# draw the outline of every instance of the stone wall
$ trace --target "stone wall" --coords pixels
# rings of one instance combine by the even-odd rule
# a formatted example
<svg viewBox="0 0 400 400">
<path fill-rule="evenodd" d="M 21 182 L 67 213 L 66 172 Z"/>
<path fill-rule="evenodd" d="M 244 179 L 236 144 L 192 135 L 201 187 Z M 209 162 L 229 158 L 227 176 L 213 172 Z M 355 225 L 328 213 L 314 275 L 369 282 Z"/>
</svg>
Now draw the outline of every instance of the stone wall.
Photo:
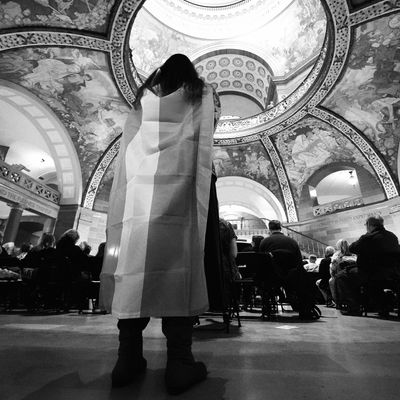
<svg viewBox="0 0 400 400">
<path fill-rule="evenodd" d="M 285 225 L 330 245 L 334 245 L 338 240 L 343 238 L 351 242 L 357 239 L 366 232 L 364 224 L 367 217 L 373 214 L 381 215 L 384 219 L 386 229 L 393 231 L 400 239 L 400 200 L 398 196 L 397 198 L 375 204 L 318 217 L 297 223 L 285 224 Z"/>
</svg>

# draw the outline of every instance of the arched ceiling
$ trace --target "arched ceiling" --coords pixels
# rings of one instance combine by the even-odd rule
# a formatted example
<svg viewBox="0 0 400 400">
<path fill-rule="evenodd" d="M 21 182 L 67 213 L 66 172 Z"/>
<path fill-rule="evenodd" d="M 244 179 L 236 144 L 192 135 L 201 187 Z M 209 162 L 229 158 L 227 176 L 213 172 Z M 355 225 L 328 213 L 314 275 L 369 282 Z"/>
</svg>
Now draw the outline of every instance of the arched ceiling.
<svg viewBox="0 0 400 400">
<path fill-rule="evenodd" d="M 307 180 L 318 168 L 333 162 L 351 162 L 373 174 L 381 191 L 388 199 L 398 196 L 398 176 L 400 131 L 399 112 L 400 93 L 398 88 L 400 59 L 398 48 L 400 7 L 396 1 L 324 0 L 320 3 L 315 0 L 274 1 L 270 16 L 261 13 L 263 1 L 252 0 L 207 2 L 203 1 L 166 1 L 153 2 L 167 8 L 182 25 L 169 27 L 158 18 L 158 22 L 181 35 L 162 37 L 158 61 L 170 51 L 180 51 L 180 46 L 164 49 L 167 44 L 176 45 L 191 23 L 209 24 L 209 37 L 194 35 L 182 42 L 184 51 L 189 50 L 198 67 L 215 60 L 216 75 L 210 82 L 221 87 L 225 73 L 229 92 L 234 86 L 236 70 L 242 72 L 241 84 L 246 84 L 247 61 L 259 62 L 253 72 L 262 67 L 276 80 L 277 92 L 280 84 L 285 87 L 287 98 L 274 98 L 274 106 L 254 116 L 220 122 L 215 139 L 216 148 L 215 161 L 221 176 L 238 175 L 258 182 L 275 195 L 285 210 L 288 222 L 296 221 L 299 195 Z M 0 79 L 26 90 L 55 116 L 68 134 L 81 167 L 84 196 L 83 205 L 92 209 L 98 187 L 104 176 L 112 180 L 112 174 L 105 173 L 118 151 L 118 140 L 142 74 L 152 69 L 154 60 L 147 42 L 155 39 L 144 30 L 155 26 L 136 19 L 140 13 L 156 20 L 151 1 L 127 0 L 73 0 L 66 2 L 51 0 L 7 0 L 0 3 Z M 282 41 L 283 47 L 266 51 L 273 37 L 284 38 L 272 30 L 270 34 L 254 36 L 254 32 L 274 26 L 289 12 L 299 6 L 304 11 L 316 4 L 327 15 L 327 33 L 304 44 L 311 50 L 293 58 L 290 52 L 301 49 L 308 37 L 292 35 L 293 50 Z M 269 80 L 253 74 L 253 91 L 240 92 L 256 101 L 261 100 L 256 94 L 258 79 L 263 78 L 264 90 Z M 298 25 L 311 35 L 322 29 L 315 19 L 309 27 Z M 246 68 L 237 69 L 233 62 L 239 55 Z M 253 22 L 236 25 L 231 23 L 241 16 Z M 230 68 L 224 68 L 219 64 L 223 57 L 228 57 Z M 244 35 L 240 38 L 232 36 L 232 25 Z M 128 47 L 132 48 L 133 63 Z M 183 22 L 180 13 L 187 15 Z M 282 54 L 290 55 L 283 61 Z"/>
</svg>

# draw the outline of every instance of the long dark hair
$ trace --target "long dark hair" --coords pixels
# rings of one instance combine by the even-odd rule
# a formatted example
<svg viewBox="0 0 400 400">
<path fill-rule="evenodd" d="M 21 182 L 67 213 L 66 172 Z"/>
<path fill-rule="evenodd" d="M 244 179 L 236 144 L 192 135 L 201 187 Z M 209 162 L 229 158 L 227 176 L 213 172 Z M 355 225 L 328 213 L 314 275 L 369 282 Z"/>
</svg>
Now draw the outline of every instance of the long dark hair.
<svg viewBox="0 0 400 400">
<path fill-rule="evenodd" d="M 138 90 L 134 104 L 135 110 L 139 107 L 141 99 L 145 90 L 148 89 L 154 91 L 155 87 L 159 85 L 162 95 L 167 95 L 173 92 L 183 85 L 185 100 L 193 104 L 200 100 L 203 94 L 204 82 L 199 78 L 196 70 L 188 57 L 182 54 L 174 54 L 166 60 L 164 64 L 152 73 Z"/>
</svg>

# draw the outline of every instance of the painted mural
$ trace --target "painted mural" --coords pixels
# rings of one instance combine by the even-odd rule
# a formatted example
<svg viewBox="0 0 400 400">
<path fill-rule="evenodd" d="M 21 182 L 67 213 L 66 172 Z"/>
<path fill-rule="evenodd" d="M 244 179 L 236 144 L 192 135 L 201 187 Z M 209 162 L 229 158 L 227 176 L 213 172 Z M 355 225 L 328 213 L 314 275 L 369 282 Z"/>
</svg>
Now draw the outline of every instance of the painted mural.
<svg viewBox="0 0 400 400">
<path fill-rule="evenodd" d="M 139 12 L 135 20 L 132 30 L 130 41 L 130 47 L 132 50 L 132 59 L 135 66 L 139 72 L 143 73 L 147 76 L 154 70 L 160 66 L 170 55 L 177 53 L 181 53 L 189 55 L 195 51 L 195 49 L 202 47 L 207 42 L 187 36 L 172 29 L 155 19 L 149 12 L 142 8 Z"/>
<path fill-rule="evenodd" d="M 278 180 L 272 164 L 266 151 L 260 142 L 239 146 L 225 147 L 214 146 L 214 166 L 218 177 L 233 176 L 239 176 L 253 180 L 261 184 L 271 191 L 281 203 L 284 208 L 284 204 Z"/>
<path fill-rule="evenodd" d="M 323 121 L 312 118 L 306 118 L 291 128 L 271 138 L 278 150 L 286 169 L 296 203 L 298 201 L 304 185 L 311 176 L 321 168 L 331 163 L 340 162 L 346 162 L 358 165 L 366 169 L 373 175 L 375 175 L 371 166 L 359 150 L 342 134 Z"/>
<path fill-rule="evenodd" d="M 263 185 L 271 191 L 283 205 L 283 201 L 278 181 L 272 165 L 266 152 L 260 143 L 255 143 L 243 146 L 225 147 L 214 146 L 214 165 L 218 177 L 231 176 L 239 176 L 254 180 Z M 113 177 L 114 177 L 115 159 L 108 168 L 99 186 L 94 204 L 94 210 L 102 212 L 106 212 L 108 208 L 108 200 L 111 189 Z"/>
<path fill-rule="evenodd" d="M 241 48 L 253 48 L 255 43 L 260 50 L 258 56 L 266 56 L 266 60 L 273 60 L 274 68 L 274 75 L 284 75 L 291 71 L 296 69 L 313 57 L 318 55 L 323 43 L 326 27 L 326 17 L 320 0 L 296 0 L 274 19 L 256 31 L 247 33 L 238 37 L 236 32 L 233 36 L 234 40 L 241 42 Z M 215 44 L 219 45 L 221 41 L 208 40 L 185 35 L 163 24 L 168 21 L 160 21 L 153 17 L 146 9 L 142 7 L 137 16 L 133 26 L 130 40 L 133 62 L 139 71 L 147 75 L 155 69 L 173 53 L 183 53 L 189 55 Z M 268 6 L 267 1 L 264 6 Z"/>
<path fill-rule="evenodd" d="M 101 32 L 106 32 L 111 9 L 116 0 L 14 0 L 0 2 L 0 28 L 7 28 L 33 26 L 58 27 Z"/>
<path fill-rule="evenodd" d="M 57 115 L 69 132 L 80 159 L 84 186 L 100 156 L 114 138 L 121 134 L 129 109 L 124 101 L 120 96 L 111 77 L 105 53 L 82 49 L 62 48 L 25 48 L 7 52 L 0 53 L 0 78 L 22 85 L 46 103 Z"/>
<path fill-rule="evenodd" d="M 267 49 L 271 48 L 271 54 L 282 66 L 282 70 L 274 72 L 276 74 L 285 75 L 299 67 L 305 62 L 318 54 L 322 46 L 324 40 L 326 28 L 326 16 L 320 0 L 299 0 L 294 3 L 269 25 L 261 43 L 262 48 Z"/>
<path fill-rule="evenodd" d="M 367 23 L 357 28 L 355 32 L 355 40 L 346 71 L 342 79 L 333 92 L 325 102 L 324 105 L 350 122 L 364 133 L 372 142 L 385 158 L 393 173 L 397 174 L 398 152 L 400 140 L 400 13 Z"/>
<path fill-rule="evenodd" d="M 107 213 L 108 209 L 109 198 L 111 191 L 112 184 L 113 180 L 117 157 L 116 156 L 107 169 L 107 170 L 103 176 L 98 188 L 93 206 L 93 210 L 101 212 Z"/>
</svg>

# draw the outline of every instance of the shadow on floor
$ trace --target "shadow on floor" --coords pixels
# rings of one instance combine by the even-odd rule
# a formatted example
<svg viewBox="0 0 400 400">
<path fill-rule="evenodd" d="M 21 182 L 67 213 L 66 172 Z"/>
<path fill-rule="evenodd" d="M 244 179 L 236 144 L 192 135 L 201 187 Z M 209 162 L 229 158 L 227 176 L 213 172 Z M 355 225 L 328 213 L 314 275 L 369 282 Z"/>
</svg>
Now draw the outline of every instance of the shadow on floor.
<svg viewBox="0 0 400 400">
<path fill-rule="evenodd" d="M 205 341 L 209 340 L 213 340 L 216 338 L 230 338 L 242 336 L 242 333 L 240 327 L 238 327 L 236 319 L 229 327 L 229 332 L 227 332 L 225 324 L 219 321 L 217 321 L 211 318 L 206 318 L 205 320 L 201 318 L 201 324 L 197 326 L 193 329 L 193 338 Z"/>
<path fill-rule="evenodd" d="M 22 400 L 69 400 L 73 399 L 86 400 L 92 399 L 101 400 L 147 399 L 161 399 L 178 398 L 175 396 L 169 396 L 166 392 L 164 384 L 164 369 L 158 369 L 156 370 L 147 370 L 146 374 L 140 377 L 130 385 L 124 388 L 112 389 L 109 374 L 103 375 L 87 383 L 83 382 L 78 372 L 68 374 L 48 383 L 39 389 L 24 397 Z M 225 388 L 227 380 L 216 377 L 209 377 L 206 381 L 200 383 L 178 397 L 180 400 L 184 400 L 188 399 L 193 400 L 224 400 Z"/>
</svg>

